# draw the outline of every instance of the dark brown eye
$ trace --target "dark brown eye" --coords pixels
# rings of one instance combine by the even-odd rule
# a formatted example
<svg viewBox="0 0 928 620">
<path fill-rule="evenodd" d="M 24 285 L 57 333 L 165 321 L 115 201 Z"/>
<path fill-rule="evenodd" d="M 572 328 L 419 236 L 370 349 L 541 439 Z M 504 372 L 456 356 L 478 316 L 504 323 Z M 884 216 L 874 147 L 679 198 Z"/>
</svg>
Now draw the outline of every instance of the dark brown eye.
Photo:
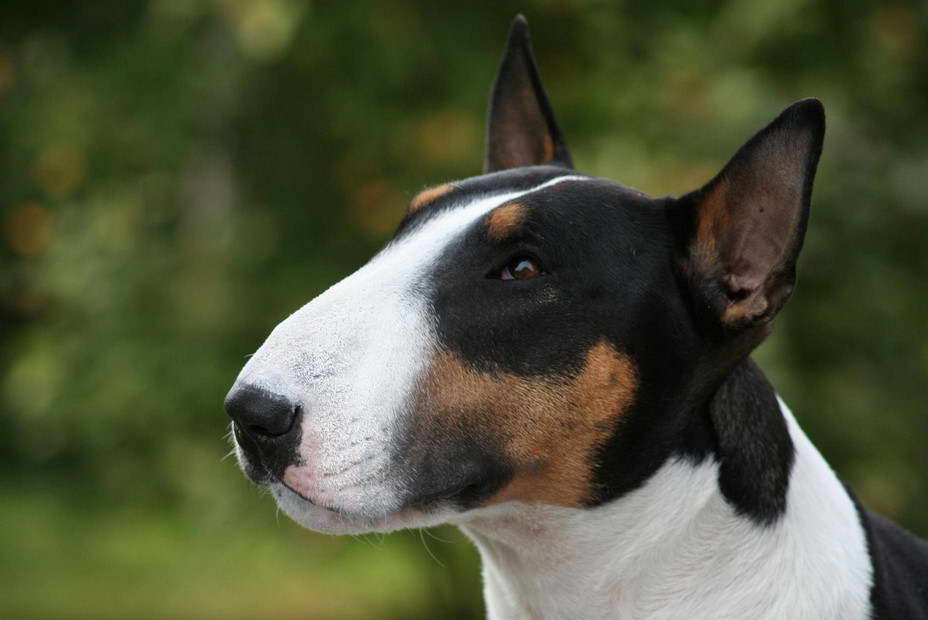
<svg viewBox="0 0 928 620">
<path fill-rule="evenodd" d="M 507 264 L 500 273 L 500 280 L 523 280 L 535 277 L 542 273 L 540 266 L 535 260 L 527 257 L 517 257 Z"/>
</svg>

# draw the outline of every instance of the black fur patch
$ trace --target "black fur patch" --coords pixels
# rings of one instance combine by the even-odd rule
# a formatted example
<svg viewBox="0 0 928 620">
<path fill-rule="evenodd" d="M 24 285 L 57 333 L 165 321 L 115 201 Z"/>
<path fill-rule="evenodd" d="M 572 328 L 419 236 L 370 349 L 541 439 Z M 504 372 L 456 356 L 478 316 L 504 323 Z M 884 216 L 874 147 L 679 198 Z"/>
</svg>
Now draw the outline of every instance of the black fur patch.
<svg viewBox="0 0 928 620">
<path fill-rule="evenodd" d="M 717 442 L 715 454 L 720 463 L 719 484 L 723 495 L 739 512 L 762 524 L 771 523 L 785 512 L 791 470 L 795 457 L 794 447 L 773 388 L 753 361 L 748 359 L 733 370 L 724 381 L 709 404 L 709 415 Z"/>
<path fill-rule="evenodd" d="M 501 456 L 490 438 L 475 436 L 467 439 L 443 437 L 440 430 L 426 424 L 411 424 L 404 439 L 393 448 L 393 460 L 402 468 L 415 473 L 415 484 L 409 488 L 403 503 L 404 508 L 427 508 L 439 502 L 450 502 L 461 510 L 474 508 L 500 490 L 513 476 L 513 469 Z"/>
<path fill-rule="evenodd" d="M 928 620 L 928 542 L 917 538 L 902 528 L 863 506 L 851 488 L 845 482 L 845 489 L 855 505 L 859 520 L 865 532 L 868 551 L 873 569 L 873 581 L 870 593 L 873 620 Z"/>
</svg>

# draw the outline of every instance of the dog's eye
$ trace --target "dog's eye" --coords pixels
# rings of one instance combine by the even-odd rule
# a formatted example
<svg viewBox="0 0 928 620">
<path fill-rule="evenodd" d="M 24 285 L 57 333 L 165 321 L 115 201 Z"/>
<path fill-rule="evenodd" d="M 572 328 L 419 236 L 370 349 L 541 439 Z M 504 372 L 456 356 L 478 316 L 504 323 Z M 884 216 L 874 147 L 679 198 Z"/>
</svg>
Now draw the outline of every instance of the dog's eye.
<svg viewBox="0 0 928 620">
<path fill-rule="evenodd" d="M 510 261 L 502 270 L 499 276 L 501 280 L 524 280 L 535 277 L 541 274 L 542 270 L 537 261 L 529 257 L 521 256 Z"/>
</svg>

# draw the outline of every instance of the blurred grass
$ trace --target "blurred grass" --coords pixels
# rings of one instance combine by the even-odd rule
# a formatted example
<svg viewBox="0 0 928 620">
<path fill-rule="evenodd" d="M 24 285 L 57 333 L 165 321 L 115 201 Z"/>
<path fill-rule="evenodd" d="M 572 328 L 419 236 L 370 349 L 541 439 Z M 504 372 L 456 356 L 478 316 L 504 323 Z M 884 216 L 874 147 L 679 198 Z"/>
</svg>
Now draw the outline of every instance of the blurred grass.
<svg viewBox="0 0 928 620">
<path fill-rule="evenodd" d="M 928 536 L 928 418 L 926 414 L 928 211 L 924 182 L 928 164 L 928 20 L 924 3 L 825 0 L 590 2 L 563 0 L 452 5 L 416 1 L 331 3 L 284 0 L 106 0 L 90 3 L 7 0 L 0 9 L 0 544 L 0 618 L 337 618 L 480 617 L 482 609 L 475 551 L 452 529 L 439 531 L 445 543 L 414 533 L 362 540 L 317 536 L 274 516 L 273 502 L 248 486 L 225 454 L 223 396 L 244 361 L 279 320 L 358 266 L 389 237 L 410 196 L 426 185 L 476 174 L 481 163 L 483 108 L 509 22 L 518 10 L 528 14 L 540 65 L 579 168 L 657 194 L 685 192 L 709 179 L 742 142 L 792 100 L 817 95 L 826 103 L 829 127 L 796 294 L 758 357 L 815 442 L 868 504 Z"/>
<path fill-rule="evenodd" d="M 302 530 L 284 517 L 274 518 L 272 504 L 241 483 L 240 494 L 254 501 L 244 502 L 218 496 L 195 508 L 173 508 L 139 505 L 131 501 L 104 508 L 87 499 L 65 502 L 51 490 L 35 487 L 12 489 L 0 502 L 0 577 L 4 582 L 2 613 L 6 618 L 323 618 L 343 618 L 478 617 L 480 601 L 456 602 L 461 588 L 473 591 L 480 587 L 474 549 L 455 529 L 443 528 L 434 533 L 407 532 L 388 537 L 370 535 L 347 541 Z"/>
</svg>

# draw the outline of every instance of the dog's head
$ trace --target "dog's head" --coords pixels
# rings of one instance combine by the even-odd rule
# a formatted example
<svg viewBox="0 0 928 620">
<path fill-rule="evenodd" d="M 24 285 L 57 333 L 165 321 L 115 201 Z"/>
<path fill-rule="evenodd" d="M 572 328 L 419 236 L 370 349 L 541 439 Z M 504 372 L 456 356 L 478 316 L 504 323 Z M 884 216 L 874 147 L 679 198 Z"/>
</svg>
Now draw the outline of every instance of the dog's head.
<svg viewBox="0 0 928 620">
<path fill-rule="evenodd" d="M 226 400 L 241 465 L 251 480 L 268 486 L 285 512 L 308 528 L 332 532 L 383 530 L 457 520 L 495 503 L 520 502 L 579 507 L 598 505 L 642 484 L 675 451 L 685 450 L 690 411 L 769 331 L 770 322 L 792 291 L 824 129 L 823 110 L 816 100 L 797 102 L 748 142 L 709 184 L 681 198 L 654 198 L 616 183 L 576 173 L 540 82 L 523 18 L 516 18 L 491 96 L 484 175 L 431 188 L 415 197 L 393 240 L 366 265 L 282 321 L 246 364 Z"/>
</svg>

